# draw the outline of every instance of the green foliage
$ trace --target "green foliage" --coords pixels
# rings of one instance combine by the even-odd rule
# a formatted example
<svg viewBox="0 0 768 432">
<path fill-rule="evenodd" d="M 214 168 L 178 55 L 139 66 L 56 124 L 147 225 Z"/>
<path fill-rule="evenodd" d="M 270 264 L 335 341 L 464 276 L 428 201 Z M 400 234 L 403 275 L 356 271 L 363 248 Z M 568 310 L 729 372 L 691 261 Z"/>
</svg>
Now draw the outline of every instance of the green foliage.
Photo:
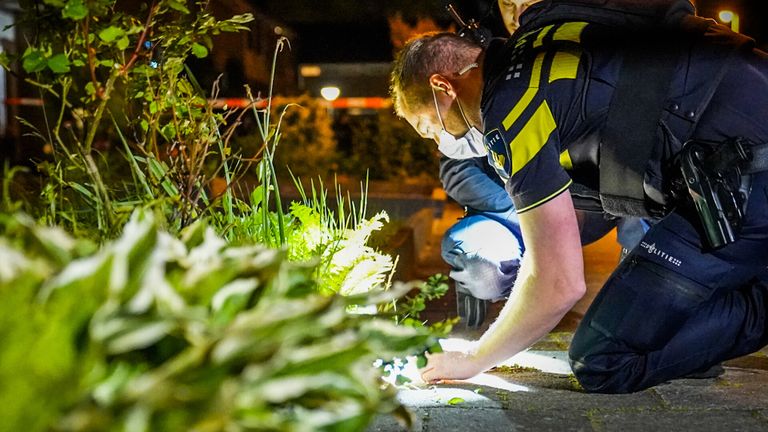
<svg viewBox="0 0 768 432">
<path fill-rule="evenodd" d="M 296 97 L 273 97 L 270 109 L 272 118 L 280 118 L 280 151 L 275 152 L 273 163 L 280 178 L 288 177 L 288 167 L 298 177 L 317 176 L 324 177 L 334 170 L 337 156 L 335 139 L 332 127 L 333 119 L 327 107 L 320 101 L 307 95 Z M 232 148 L 246 155 L 256 154 L 263 140 L 259 131 L 240 130 L 240 136 L 233 138 Z"/>
<path fill-rule="evenodd" d="M 442 274 L 436 274 L 426 279 L 428 280 L 417 287 L 419 288 L 400 301 L 380 306 L 379 311 L 381 314 L 391 316 L 392 319 L 398 323 L 409 326 L 421 326 L 420 314 L 426 307 L 426 302 L 435 300 L 445 295 L 449 289 L 448 281 L 448 277 Z M 437 323 L 438 334 L 445 335 L 451 330 L 451 322 Z"/>
<path fill-rule="evenodd" d="M 435 300 L 445 295 L 449 288 L 447 275 L 435 274 L 400 299 L 387 303 L 381 303 L 378 307 L 378 315 L 382 317 L 388 317 L 400 326 L 408 328 L 423 328 L 428 323 L 420 320 L 420 314 L 425 309 L 427 301 Z M 411 351 L 412 356 L 405 359 L 395 358 L 390 361 L 381 361 L 379 365 L 383 369 L 385 378 L 389 382 L 398 385 L 407 385 L 412 381 L 408 376 L 408 369 L 424 368 L 427 364 L 426 352 L 432 353 L 443 352 L 439 342 L 432 340 L 428 344 Z M 448 335 L 459 318 L 458 317 L 431 324 L 427 329 L 437 337 L 444 337 Z"/>
<path fill-rule="evenodd" d="M 328 223 L 334 219 L 325 218 L 315 209 L 304 204 L 292 203 L 290 214 L 296 218 L 296 222 L 288 236 L 289 258 L 299 261 L 319 257 L 320 263 L 317 276 L 321 291 L 347 295 L 364 293 L 385 284 L 387 276 L 393 269 L 392 258 L 375 250 L 367 245 L 368 239 L 374 230 L 378 230 L 388 219 L 385 213 L 380 213 L 369 219 L 360 220 L 353 228 L 338 228 Z"/>
<path fill-rule="evenodd" d="M 398 406 L 391 391 L 380 391 L 380 375 L 371 366 L 376 358 L 407 354 L 412 347 L 426 345 L 431 338 L 425 329 L 398 327 L 390 320 L 345 312 L 352 305 L 389 303 L 409 287 L 352 296 L 321 295 L 316 288 L 313 266 L 287 263 L 284 252 L 257 246 L 230 246 L 202 222 L 186 228 L 179 239 L 160 231 L 151 214 L 138 212 L 132 218 L 121 237 L 95 252 L 92 243 L 75 240 L 57 230 L 36 226 L 27 217 L 3 219 L 0 252 L 10 264 L 0 274 L 2 348 L 0 354 L 3 363 L 0 412 L 6 430 L 46 430 L 55 423 L 58 430 L 274 430 L 361 430 L 376 413 L 394 411 Z"/>
<path fill-rule="evenodd" d="M 435 143 L 421 137 L 406 123 L 387 110 L 382 110 L 370 116 L 349 117 L 349 154 L 339 155 L 339 171 L 353 175 L 364 176 L 366 172 L 371 172 L 371 179 L 380 180 L 400 180 L 408 178 L 436 182 L 437 178 L 439 159 Z"/>
<path fill-rule="evenodd" d="M 79 374 L 86 374 L 92 364 L 87 356 L 78 352 L 77 342 L 79 335 L 87 325 L 88 317 L 102 300 L 92 291 L 93 285 L 81 284 L 71 286 L 67 297 L 56 296 L 44 303 L 40 301 L 42 287 L 71 261 L 83 257 L 95 249 L 92 243 L 71 239 L 59 229 L 39 227 L 29 218 L 3 215 L 0 219 L 0 260 L 4 261 L 0 269 L 0 337 L 3 343 L 0 349 L 0 383 L 0 416 L 3 420 L 0 430 L 46 430 L 54 421 L 65 405 L 79 397 L 78 388 Z"/>
<path fill-rule="evenodd" d="M 230 141 L 247 112 L 215 111 L 184 63 L 188 56 L 206 57 L 214 34 L 243 30 L 252 17 L 244 15 L 218 21 L 206 11 L 207 2 L 160 0 L 142 4 L 135 15 L 119 10 L 114 0 L 46 0 L 23 3 L 27 28 L 37 29 L 19 60 L 45 99 L 45 127 L 25 122 L 31 133 L 53 149 L 53 159 L 37 166 L 49 177 L 41 192 L 46 205 L 33 214 L 43 225 L 64 227 L 75 239 L 56 228 L 42 228 L 27 217 L 0 215 L 0 354 L 0 419 L 7 430 L 361 430 L 374 414 L 399 409 L 391 391 L 381 391 L 380 373 L 370 367 L 374 360 L 409 354 L 434 345 L 430 331 L 415 320 L 431 290 L 422 291 L 398 310 L 386 312 L 411 288 L 396 285 L 387 291 L 393 261 L 366 244 L 387 219 L 385 214 L 366 217 L 365 195 L 358 206 L 338 192 L 334 213 L 321 186 L 285 212 L 275 167 L 284 152 L 307 167 L 306 158 L 324 159 L 334 145 L 328 128 L 312 126 L 325 110 L 297 108 L 273 98 L 271 85 L 266 99 L 255 99 L 246 88 L 257 133 L 249 144 L 232 148 Z M 256 182 L 246 201 L 237 198 L 231 188 L 254 163 Z M 25 206 L 8 193 L 14 170 L 5 169 L 3 211 L 14 212 Z M 294 135 L 305 135 L 318 144 L 302 153 L 290 147 Z M 357 313 L 368 305 L 385 312 L 380 316 Z M 287 42 L 280 40 L 276 48 L 272 77 L 278 53 Z M 281 139 L 288 150 L 277 153 Z"/>
<path fill-rule="evenodd" d="M 50 0 L 42 2 L 23 2 L 21 20 L 27 24 L 20 29 L 30 32 L 23 38 L 31 42 L 19 59 L 24 70 L 35 77 L 26 80 L 38 87 L 45 102 L 44 114 L 46 121 L 32 132 L 53 150 L 53 161 L 39 167 L 50 179 L 45 196 L 49 201 L 41 218 L 97 239 L 116 237 L 136 203 L 155 208 L 164 215 L 169 228 L 177 231 L 203 216 L 217 210 L 220 202 L 208 195 L 210 183 L 220 172 L 229 171 L 228 121 L 233 112 L 216 112 L 208 106 L 206 97 L 184 65 L 188 56 L 205 57 L 215 34 L 245 30 L 253 17 L 247 14 L 217 21 L 207 10 L 206 1 L 159 0 L 145 3 L 136 8 L 120 8 L 114 0 Z M 232 200 L 228 189 L 222 198 Z M 132 177 L 133 182 L 124 182 L 125 177 Z"/>
</svg>

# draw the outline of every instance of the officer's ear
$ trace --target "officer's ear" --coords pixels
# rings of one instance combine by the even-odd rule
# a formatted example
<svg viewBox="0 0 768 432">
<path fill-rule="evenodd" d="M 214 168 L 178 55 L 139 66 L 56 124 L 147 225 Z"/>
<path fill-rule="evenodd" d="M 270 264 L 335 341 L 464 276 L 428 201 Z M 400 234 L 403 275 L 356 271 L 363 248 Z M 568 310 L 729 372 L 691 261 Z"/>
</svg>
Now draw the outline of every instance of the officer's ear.
<svg viewBox="0 0 768 432">
<path fill-rule="evenodd" d="M 432 74 L 429 79 L 429 83 L 432 88 L 437 92 L 442 92 L 447 94 L 452 98 L 456 98 L 456 92 L 454 87 L 450 81 L 445 77 L 439 74 Z"/>
</svg>

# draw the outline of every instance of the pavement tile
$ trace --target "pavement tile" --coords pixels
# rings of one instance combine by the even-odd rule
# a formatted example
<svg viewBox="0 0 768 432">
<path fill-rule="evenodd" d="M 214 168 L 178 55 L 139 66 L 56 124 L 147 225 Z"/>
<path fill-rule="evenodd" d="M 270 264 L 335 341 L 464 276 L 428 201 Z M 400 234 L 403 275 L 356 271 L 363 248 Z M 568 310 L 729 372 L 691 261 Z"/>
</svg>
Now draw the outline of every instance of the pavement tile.
<svg viewBox="0 0 768 432">
<path fill-rule="evenodd" d="M 366 429 L 366 432 L 426 432 L 427 430 L 424 426 L 423 420 L 429 415 L 427 409 L 415 409 L 411 408 L 414 422 L 413 423 L 412 428 L 408 429 L 399 423 L 393 416 L 387 415 L 381 415 L 375 418 Z"/>
<path fill-rule="evenodd" d="M 515 426 L 507 416 L 505 411 L 497 409 L 478 409 L 466 410 L 468 409 L 455 410 L 442 408 L 428 409 L 428 414 L 423 420 L 426 431 L 457 432 L 477 431 L 488 432 L 499 432 L 516 431 Z"/>
<path fill-rule="evenodd" d="M 670 431 L 720 432 L 755 431 L 764 431 L 768 428 L 768 424 L 750 411 L 720 410 L 697 410 L 685 412 L 672 410 L 658 411 L 614 412 L 603 414 L 599 411 L 590 413 L 597 432 Z"/>
<path fill-rule="evenodd" d="M 768 370 L 768 356 L 766 356 L 764 352 L 758 352 L 748 356 L 742 357 L 725 362 L 724 365 L 727 366 L 744 369 L 753 369 Z"/>
<path fill-rule="evenodd" d="M 512 409 L 504 411 L 514 427 L 509 430 L 520 431 L 545 432 L 562 432 L 567 431 L 590 432 L 594 431 L 591 421 L 585 412 L 579 412 L 555 410 L 539 411 L 525 411 Z"/>
<path fill-rule="evenodd" d="M 659 408 L 663 406 L 661 401 L 657 395 L 651 391 L 647 391 L 624 395 L 588 394 L 578 388 L 574 377 L 536 372 L 521 372 L 512 374 L 500 374 L 504 379 L 528 389 L 528 391 L 510 392 L 491 390 L 488 394 L 501 402 L 506 409 L 523 409 L 529 411 L 542 411 L 559 410 L 572 411 L 587 410 L 597 406 L 607 408 L 618 409 L 628 407 Z"/>
<path fill-rule="evenodd" d="M 668 407 L 675 409 L 717 409 L 728 408 L 740 410 L 750 409 L 757 410 L 768 408 L 768 371 L 740 369 L 726 367 L 726 373 L 717 379 L 693 380 L 677 380 L 669 384 L 660 385 L 654 388 Z"/>
<path fill-rule="evenodd" d="M 547 412 L 532 412 L 521 410 L 506 410 L 486 408 L 461 408 L 447 407 L 435 408 L 412 409 L 416 420 L 412 429 L 408 430 L 401 425 L 391 416 L 380 416 L 367 428 L 365 432 L 427 432 L 474 431 L 478 432 L 515 431 L 555 432 L 572 431 L 593 432 L 589 417 L 584 413 L 573 413 L 565 411 L 555 410 Z"/>
<path fill-rule="evenodd" d="M 587 417 L 582 415 L 569 415 L 563 412 L 554 412 L 545 414 L 522 412 L 511 410 L 477 409 L 470 410 L 429 409 L 428 417 L 423 420 L 427 431 L 456 432 L 478 431 L 487 432 L 530 431 L 542 432 L 553 431 L 589 431 L 593 430 Z"/>
<path fill-rule="evenodd" d="M 415 414 L 416 422 L 412 432 L 428 432 L 475 431 L 482 432 L 507 431 L 591 431 L 599 432 L 626 431 L 749 431 L 768 430 L 768 394 L 765 390 L 768 379 L 768 372 L 750 369 L 746 370 L 728 367 L 724 376 L 716 379 L 692 380 L 677 380 L 645 391 L 627 395 L 588 394 L 579 390 L 572 376 L 540 372 L 524 368 L 510 369 L 503 373 L 486 374 L 482 384 L 463 382 L 448 383 L 417 390 L 401 390 L 398 397 Z M 390 417 L 380 417 L 368 428 L 367 432 L 401 432 L 406 430 Z"/>
</svg>

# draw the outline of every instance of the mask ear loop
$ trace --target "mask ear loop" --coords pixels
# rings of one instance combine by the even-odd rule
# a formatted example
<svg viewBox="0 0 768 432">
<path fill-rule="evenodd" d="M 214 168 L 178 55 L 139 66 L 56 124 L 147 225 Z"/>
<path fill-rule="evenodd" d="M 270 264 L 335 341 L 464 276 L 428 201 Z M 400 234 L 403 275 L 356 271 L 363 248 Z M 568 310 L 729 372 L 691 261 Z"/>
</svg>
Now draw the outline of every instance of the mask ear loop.
<svg viewBox="0 0 768 432">
<path fill-rule="evenodd" d="M 457 95 L 456 100 L 460 113 L 469 131 L 472 127 L 465 114 L 462 106 Z M 475 68 L 479 68 L 479 63 L 475 62 L 468 65 L 459 71 L 458 74 L 460 76 L 466 73 Z"/>
<path fill-rule="evenodd" d="M 441 125 L 442 129 L 445 130 L 445 125 L 442 118 L 439 107 L 434 87 L 431 84 L 430 86 L 432 93 L 437 115 Z"/>
<path fill-rule="evenodd" d="M 463 110 L 462 106 L 458 97 L 457 96 L 456 100 L 460 113 L 468 129 L 468 131 L 472 129 L 472 127 L 467 118 Z"/>
<path fill-rule="evenodd" d="M 444 131 L 446 130 L 444 122 L 442 118 L 437 99 L 436 94 L 434 87 L 430 83 L 430 88 L 432 92 L 437 115 L 440 122 L 441 126 Z M 460 102 L 458 96 L 455 98 L 457 103 L 462 117 L 469 131 L 472 128 L 464 112 Z M 466 66 L 459 71 L 456 75 L 460 76 L 475 68 L 479 67 L 478 63 L 474 62 Z"/>
</svg>

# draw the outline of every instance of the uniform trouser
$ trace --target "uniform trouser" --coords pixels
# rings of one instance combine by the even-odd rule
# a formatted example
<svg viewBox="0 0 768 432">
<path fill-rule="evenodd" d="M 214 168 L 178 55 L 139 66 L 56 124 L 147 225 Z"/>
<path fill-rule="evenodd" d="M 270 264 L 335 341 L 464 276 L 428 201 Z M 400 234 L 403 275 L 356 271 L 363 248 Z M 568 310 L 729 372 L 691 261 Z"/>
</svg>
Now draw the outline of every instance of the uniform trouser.
<svg viewBox="0 0 768 432">
<path fill-rule="evenodd" d="M 756 351 L 768 344 L 768 172 L 754 175 L 753 186 L 739 241 L 715 251 L 703 253 L 696 215 L 673 213 L 651 228 L 640 243 L 612 274 L 586 314 L 575 334 L 569 354 L 574 374 L 587 392 L 624 393 L 638 391 L 666 381 L 704 370 L 720 362 Z"/>
</svg>

